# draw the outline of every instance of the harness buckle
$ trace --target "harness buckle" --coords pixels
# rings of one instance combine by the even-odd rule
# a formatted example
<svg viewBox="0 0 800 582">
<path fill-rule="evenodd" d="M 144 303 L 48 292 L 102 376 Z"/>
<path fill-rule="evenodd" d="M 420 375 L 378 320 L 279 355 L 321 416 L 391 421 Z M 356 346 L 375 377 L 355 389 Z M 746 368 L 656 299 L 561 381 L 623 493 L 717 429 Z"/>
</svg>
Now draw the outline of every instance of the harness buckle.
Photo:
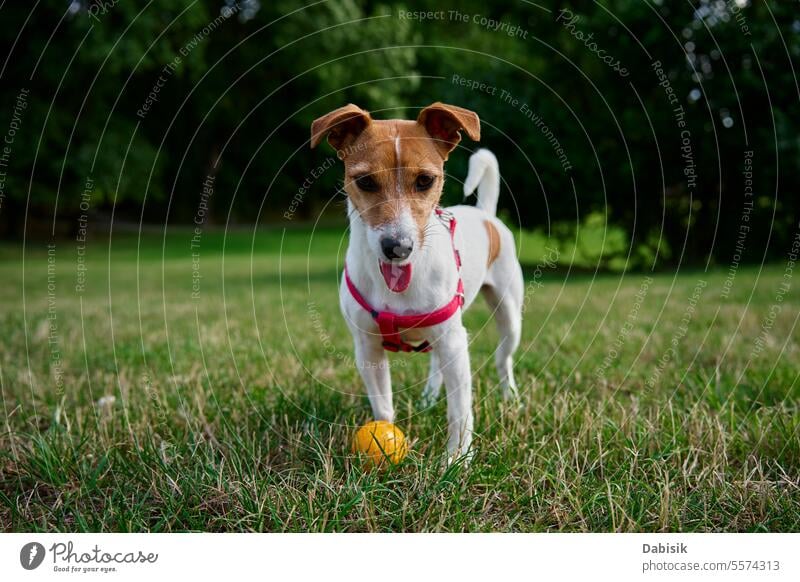
<svg viewBox="0 0 800 582">
<path fill-rule="evenodd" d="M 453 216 L 452 212 L 443 208 L 439 206 L 435 209 L 436 214 L 441 218 L 446 219 L 449 221 Z"/>
</svg>

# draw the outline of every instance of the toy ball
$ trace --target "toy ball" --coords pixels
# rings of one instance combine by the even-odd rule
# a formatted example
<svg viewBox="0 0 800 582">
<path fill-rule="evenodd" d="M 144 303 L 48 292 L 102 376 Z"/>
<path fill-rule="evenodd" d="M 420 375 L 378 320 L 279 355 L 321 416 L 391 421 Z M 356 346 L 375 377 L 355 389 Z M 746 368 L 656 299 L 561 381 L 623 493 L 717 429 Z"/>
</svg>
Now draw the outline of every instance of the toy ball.
<svg viewBox="0 0 800 582">
<path fill-rule="evenodd" d="M 407 454 L 408 447 L 403 432 L 393 424 L 387 421 L 372 421 L 359 428 L 355 434 L 352 447 L 353 453 L 360 454 L 365 460 L 366 466 L 381 466 L 387 461 L 393 465 L 400 463 Z"/>
</svg>

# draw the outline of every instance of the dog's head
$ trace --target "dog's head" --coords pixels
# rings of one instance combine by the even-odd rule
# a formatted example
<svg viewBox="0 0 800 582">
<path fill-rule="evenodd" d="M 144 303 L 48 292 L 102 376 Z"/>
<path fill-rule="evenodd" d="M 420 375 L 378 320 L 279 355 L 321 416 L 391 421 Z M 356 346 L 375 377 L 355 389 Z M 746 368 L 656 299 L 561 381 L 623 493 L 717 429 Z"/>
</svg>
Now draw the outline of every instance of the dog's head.
<svg viewBox="0 0 800 582">
<path fill-rule="evenodd" d="M 422 110 L 416 120 L 373 120 L 368 112 L 352 104 L 337 109 L 315 120 L 311 128 L 311 148 L 316 147 L 326 136 L 345 165 L 344 188 L 355 211 L 367 227 L 368 245 L 377 257 L 387 285 L 394 291 L 403 291 L 408 285 L 416 249 L 421 248 L 428 222 L 441 197 L 444 179 L 444 162 L 460 140 L 462 130 L 474 141 L 480 140 L 480 120 L 474 112 L 458 107 L 435 102 Z"/>
</svg>

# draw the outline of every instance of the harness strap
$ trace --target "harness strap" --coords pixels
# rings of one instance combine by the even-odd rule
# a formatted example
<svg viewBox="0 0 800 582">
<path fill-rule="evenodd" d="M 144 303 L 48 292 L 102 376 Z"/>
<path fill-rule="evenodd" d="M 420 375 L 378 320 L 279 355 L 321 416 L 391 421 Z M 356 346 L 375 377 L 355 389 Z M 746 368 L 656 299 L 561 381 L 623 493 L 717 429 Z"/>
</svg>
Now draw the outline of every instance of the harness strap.
<svg viewBox="0 0 800 582">
<path fill-rule="evenodd" d="M 400 335 L 400 329 L 410 329 L 424 327 L 428 327 L 442 323 L 454 315 L 464 304 L 464 286 L 460 275 L 461 265 L 461 258 L 454 241 L 456 225 L 455 217 L 437 207 L 436 214 L 441 217 L 449 217 L 449 230 L 456 264 L 459 274 L 456 293 L 450 301 L 444 306 L 431 312 L 419 314 L 396 314 L 390 311 L 380 311 L 373 308 L 358 290 L 349 275 L 346 263 L 344 270 L 345 280 L 349 291 L 358 304 L 364 309 L 369 312 L 378 325 L 383 340 L 382 345 L 387 351 L 398 352 L 427 352 L 431 350 L 431 345 L 427 340 L 416 346 L 403 341 Z"/>
</svg>

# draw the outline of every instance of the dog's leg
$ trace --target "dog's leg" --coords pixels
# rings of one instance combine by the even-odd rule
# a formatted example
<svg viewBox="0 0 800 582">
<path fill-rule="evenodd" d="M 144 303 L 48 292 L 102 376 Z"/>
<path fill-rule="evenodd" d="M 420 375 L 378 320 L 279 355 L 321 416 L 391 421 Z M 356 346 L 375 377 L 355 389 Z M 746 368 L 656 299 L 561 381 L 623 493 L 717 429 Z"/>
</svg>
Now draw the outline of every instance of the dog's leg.
<svg viewBox="0 0 800 582">
<path fill-rule="evenodd" d="M 437 341 L 435 349 L 446 388 L 448 428 L 448 460 L 452 461 L 469 452 L 473 434 L 472 392 L 471 376 L 466 328 L 458 321 L 446 335 Z"/>
<path fill-rule="evenodd" d="M 379 342 L 372 336 L 362 333 L 357 333 L 355 339 L 355 350 L 356 364 L 366 387 L 373 414 L 375 420 L 384 420 L 394 422 L 394 414 L 390 374 L 387 355 Z"/>
<path fill-rule="evenodd" d="M 443 376 L 440 367 L 439 358 L 436 352 L 432 351 L 430 354 L 430 368 L 427 383 L 422 393 L 420 403 L 420 407 L 424 409 L 433 406 L 439 398 L 443 381 Z"/>
<path fill-rule="evenodd" d="M 517 397 L 518 393 L 513 373 L 513 355 L 519 345 L 521 332 L 521 307 L 512 288 L 505 289 L 505 294 L 501 296 L 495 287 L 484 286 L 484 295 L 493 312 L 500 340 L 499 344 L 495 352 L 495 359 L 496 367 L 505 399 L 512 399 Z"/>
<path fill-rule="evenodd" d="M 499 305 L 495 317 L 497 328 L 501 337 L 495 356 L 497 370 L 505 399 L 512 399 L 518 397 L 518 391 L 513 372 L 513 355 L 519 345 L 521 332 L 521 320 L 520 307 L 512 300 L 504 300 Z"/>
</svg>

